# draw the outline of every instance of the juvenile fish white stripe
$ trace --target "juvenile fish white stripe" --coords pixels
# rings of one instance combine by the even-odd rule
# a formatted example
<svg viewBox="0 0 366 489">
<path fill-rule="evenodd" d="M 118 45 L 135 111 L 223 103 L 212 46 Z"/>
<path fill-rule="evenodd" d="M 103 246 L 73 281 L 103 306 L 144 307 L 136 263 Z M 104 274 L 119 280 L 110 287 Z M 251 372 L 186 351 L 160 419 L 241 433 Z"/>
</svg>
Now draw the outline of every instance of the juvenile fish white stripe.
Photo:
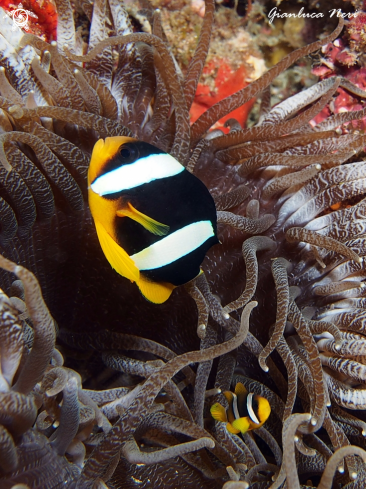
<svg viewBox="0 0 366 489">
<path fill-rule="evenodd" d="M 232 393 L 233 397 L 233 411 L 235 419 L 240 419 L 240 417 L 238 409 L 237 395 L 234 393 Z"/>
<path fill-rule="evenodd" d="M 249 393 L 247 397 L 247 407 L 248 413 L 251 419 L 254 423 L 259 424 L 260 422 L 257 418 L 255 414 L 252 406 L 253 394 L 254 393 Z"/>
<path fill-rule="evenodd" d="M 151 270 L 159 268 L 174 262 L 190 253 L 199 247 L 210 238 L 214 236 L 214 230 L 211 221 L 200 221 L 186 226 L 158 241 L 141 251 L 131 256 L 139 270 Z"/>
<path fill-rule="evenodd" d="M 174 158 L 168 154 L 153 154 L 146 157 L 138 159 L 135 163 L 123 165 L 118 168 L 100 176 L 91 185 L 91 189 L 98 195 L 103 196 L 134 188 L 151 182 L 154 180 L 174 176 L 184 171 L 184 167 Z"/>
</svg>

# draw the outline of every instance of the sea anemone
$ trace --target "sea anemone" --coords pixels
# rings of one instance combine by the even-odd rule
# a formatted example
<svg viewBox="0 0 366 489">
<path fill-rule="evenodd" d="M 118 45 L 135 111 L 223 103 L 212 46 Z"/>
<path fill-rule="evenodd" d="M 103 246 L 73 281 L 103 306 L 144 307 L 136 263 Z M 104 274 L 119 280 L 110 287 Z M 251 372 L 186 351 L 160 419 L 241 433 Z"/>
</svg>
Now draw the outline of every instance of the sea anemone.
<svg viewBox="0 0 366 489">
<path fill-rule="evenodd" d="M 1 279 L 5 292 L 0 297 L 0 481 L 3 488 L 128 488 L 132 487 L 279 488 L 285 481 L 290 488 L 311 487 L 330 489 L 333 483 L 350 488 L 362 487 L 366 479 L 364 442 L 366 397 L 365 279 L 366 163 L 356 157 L 366 145 L 366 137 L 349 123 L 365 117 L 366 109 L 332 115 L 317 125 L 309 124 L 342 87 L 363 101 L 366 93 L 342 77 L 330 77 L 272 107 L 269 88 L 272 80 L 296 61 L 332 41 L 342 32 L 343 22 L 328 36 L 293 52 L 249 86 L 212 106 L 190 127 L 189 112 L 209 47 L 214 15 L 214 1 L 207 0 L 200 38 L 185 76 L 177 69 L 161 26 L 159 11 L 144 13 L 153 33 L 133 33 L 129 17 L 119 0 L 76 1 L 77 17 L 91 20 L 86 56 L 79 30 L 75 31 L 73 12 L 68 0 L 57 0 L 58 19 L 57 42 L 49 43 L 34 35 L 12 32 L 10 19 L 0 27 L 0 114 L 0 209 Z M 167 151 L 203 180 L 215 199 L 221 243 L 208 252 L 200 277 L 174 291 L 169 301 L 161 305 L 149 304 L 132 284 L 114 272 L 101 252 L 86 201 L 86 173 L 92 148 L 99 138 L 117 135 L 133 136 Z M 214 403 L 226 404 L 221 391 L 232 389 L 237 382 L 269 401 L 272 412 L 264 426 L 241 437 L 226 430 L 225 423 L 211 419 L 210 408 Z M 209 131 L 216 121 L 261 94 L 260 120 L 248 129 L 233 120 L 226 122 L 231 132 Z"/>
</svg>

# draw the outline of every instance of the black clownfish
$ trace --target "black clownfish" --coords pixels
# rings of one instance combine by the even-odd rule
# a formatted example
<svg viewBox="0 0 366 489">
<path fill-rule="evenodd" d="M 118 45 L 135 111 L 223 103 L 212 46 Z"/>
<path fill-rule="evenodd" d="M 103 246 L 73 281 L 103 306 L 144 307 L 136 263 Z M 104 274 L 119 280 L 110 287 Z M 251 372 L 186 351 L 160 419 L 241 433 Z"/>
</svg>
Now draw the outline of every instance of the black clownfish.
<svg viewBox="0 0 366 489">
<path fill-rule="evenodd" d="M 99 140 L 94 147 L 88 172 L 88 190 L 89 204 L 102 250 L 110 264 L 119 274 L 137 284 L 142 294 L 151 302 L 160 304 L 167 300 L 175 287 L 186 283 L 200 274 L 200 266 L 209 248 L 219 242 L 217 238 L 217 221 L 215 204 L 208 190 L 200 180 L 189 172 L 172 156 L 147 143 L 131 138 L 119 136 Z"/>
<path fill-rule="evenodd" d="M 248 431 L 260 428 L 266 421 L 270 415 L 271 409 L 268 400 L 261 396 L 249 393 L 242 383 L 238 382 L 235 388 L 235 392 L 227 391 L 223 393 L 227 400 L 229 405 L 227 410 L 219 403 L 212 404 L 210 411 L 213 418 L 226 423 L 227 430 L 232 433 L 236 434 L 240 433 L 244 434 Z"/>
</svg>

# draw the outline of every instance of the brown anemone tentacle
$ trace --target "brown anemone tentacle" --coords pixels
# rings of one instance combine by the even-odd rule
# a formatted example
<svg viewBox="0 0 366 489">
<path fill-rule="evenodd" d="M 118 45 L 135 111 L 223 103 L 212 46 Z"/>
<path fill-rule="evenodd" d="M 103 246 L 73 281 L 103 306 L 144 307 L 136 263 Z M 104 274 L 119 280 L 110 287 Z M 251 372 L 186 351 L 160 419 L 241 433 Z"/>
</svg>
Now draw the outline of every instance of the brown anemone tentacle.
<svg viewBox="0 0 366 489">
<path fill-rule="evenodd" d="M 359 383 L 363 383 L 366 379 L 366 365 L 357 361 L 348 358 L 332 357 L 324 354 L 320 354 L 319 356 L 323 366 L 325 366 L 336 372 L 344 375 L 351 379 L 353 379 Z"/>
<path fill-rule="evenodd" d="M 339 423 L 336 423 L 332 418 L 327 409 L 324 421 L 324 427 L 330 439 L 335 450 L 337 450 L 343 447 L 350 446 L 350 443 Z M 348 472 L 351 479 L 353 479 L 352 474 L 357 473 L 357 462 L 354 456 L 348 456 L 346 461 L 347 465 Z M 338 467 L 339 472 L 344 473 L 344 466 L 343 464 Z"/>
<path fill-rule="evenodd" d="M 61 392 L 65 387 L 69 377 L 67 370 L 61 367 L 56 367 L 49 370 L 43 377 L 41 386 L 45 393 L 47 397 L 52 397 L 56 395 Z"/>
<path fill-rule="evenodd" d="M 204 414 L 205 394 L 207 387 L 209 377 L 212 367 L 213 360 L 210 360 L 205 362 L 200 362 L 197 369 L 194 390 L 194 410 L 193 408 L 195 422 L 202 427 L 204 426 Z M 217 344 L 217 333 L 216 329 L 209 325 L 206 336 L 200 341 L 200 350 L 206 349 Z"/>
<path fill-rule="evenodd" d="M 296 465 L 294 441 L 296 432 L 302 424 L 308 425 L 313 416 L 308 413 L 303 414 L 294 414 L 285 420 L 282 430 L 283 452 L 283 465 L 285 470 L 287 485 L 293 489 L 300 489 L 300 485 Z"/>
<path fill-rule="evenodd" d="M 282 360 L 284 363 L 287 370 L 288 386 L 288 390 L 286 400 L 285 408 L 283 414 L 283 421 L 285 421 L 292 413 L 294 405 L 296 400 L 297 392 L 297 384 L 298 374 L 297 365 L 293 355 L 286 341 L 283 337 L 280 337 L 277 344 L 276 349 L 280 355 Z"/>
<path fill-rule="evenodd" d="M 251 128 L 233 132 L 219 138 L 215 138 L 213 141 L 213 146 L 218 150 L 226 147 L 243 143 L 247 141 L 265 140 L 268 138 L 275 138 L 295 131 L 303 128 L 304 125 L 308 123 L 328 104 L 339 85 L 339 81 L 336 77 L 333 84 L 324 95 L 322 95 L 318 101 L 307 109 L 292 119 L 279 122 L 275 124 L 268 124 L 260 126 L 255 126 Z"/>
<path fill-rule="evenodd" d="M 325 376 L 330 396 L 338 405 L 347 409 L 356 410 L 361 410 L 366 409 L 366 389 L 361 388 L 357 389 L 352 388 L 348 385 L 334 378 L 325 372 Z"/>
<path fill-rule="evenodd" d="M 0 237 L 2 245 L 7 244 L 7 242 L 13 239 L 17 233 L 18 229 L 18 224 L 15 213 L 12 208 L 4 199 L 0 197 L 0 202 L 1 224 Z"/>
<path fill-rule="evenodd" d="M 317 163 L 297 172 L 290 173 L 281 177 L 275 178 L 266 184 L 263 189 L 262 196 L 264 199 L 268 199 L 278 192 L 288 189 L 294 185 L 298 185 L 303 183 L 309 180 L 317 174 L 321 169 L 321 165 Z"/>
<path fill-rule="evenodd" d="M 202 293 L 194 283 L 194 280 L 185 285 L 185 288 L 190 296 L 192 297 L 196 304 L 198 313 L 197 333 L 198 337 L 202 340 L 205 338 L 207 330 L 208 319 L 209 315 L 209 309 L 204 297 Z"/>
<path fill-rule="evenodd" d="M 25 300 L 28 312 L 32 320 L 34 335 L 33 345 L 31 351 L 28 356 L 16 382 L 12 389 L 16 392 L 27 394 L 32 390 L 34 386 L 42 377 L 50 361 L 55 345 L 56 336 L 54 322 L 43 300 L 41 290 L 38 281 L 30 271 L 14 263 L 0 255 L 0 267 L 15 274 L 23 283 L 25 294 Z"/>
<path fill-rule="evenodd" d="M 140 426 L 138 431 L 144 430 L 148 427 L 154 427 L 164 432 L 168 431 L 185 435 L 197 439 L 211 437 L 214 442 L 215 440 L 209 432 L 191 421 L 182 419 L 163 412 L 157 412 L 145 418 L 145 419 Z M 212 447 L 208 447 L 211 452 L 225 465 L 232 463 L 232 459 L 226 450 L 217 443 Z"/>
<path fill-rule="evenodd" d="M 242 293 L 239 298 L 225 306 L 223 309 L 224 318 L 225 315 L 242 307 L 253 298 L 258 282 L 258 261 L 256 255 L 258 251 L 270 250 L 273 251 L 277 245 L 270 238 L 262 236 L 257 236 L 249 238 L 243 242 L 242 248 L 242 252 L 246 268 L 246 284 L 245 289 Z"/>
<path fill-rule="evenodd" d="M 0 392 L 0 424 L 4 426 L 12 435 L 19 436 L 31 428 L 35 421 L 37 414 L 37 408 L 33 397 L 17 392 Z"/>
<path fill-rule="evenodd" d="M 223 489 L 248 489 L 249 487 L 249 483 L 245 481 L 228 481 L 223 485 Z"/>
<path fill-rule="evenodd" d="M 45 71 L 41 65 L 39 57 L 35 56 L 32 61 L 32 68 L 35 75 L 44 88 L 51 97 L 56 104 L 61 107 L 72 108 L 72 104 L 70 100 L 70 94 L 68 88 L 67 88 L 55 78 Z M 14 102 L 15 104 L 20 105 L 19 102 Z"/>
<path fill-rule="evenodd" d="M 250 234 L 260 234 L 267 230 L 274 223 L 276 219 L 273 214 L 267 214 L 258 219 L 251 219 L 241 216 L 235 214 L 227 211 L 217 211 L 217 222 L 220 223 L 226 224 L 236 229 L 246 232 Z"/>
<path fill-rule="evenodd" d="M 274 154 L 268 154 L 264 153 L 252 157 L 242 163 L 238 170 L 238 174 L 242 177 L 245 177 L 254 171 L 262 167 L 265 167 L 269 165 L 279 165 L 288 167 L 292 170 L 305 166 L 323 164 L 329 162 L 329 155 L 306 155 L 302 156 L 273 153 Z M 342 162 L 348 159 L 353 153 L 349 152 L 339 152 L 338 154 L 332 155 L 332 162 Z M 314 176 L 319 172 L 315 172 L 313 176 Z"/>
<path fill-rule="evenodd" d="M 95 479 L 99 474 L 103 473 L 110 459 L 119 449 L 120 445 L 124 440 L 128 439 L 133 432 L 134 427 L 138 426 L 162 387 L 184 366 L 195 361 L 200 362 L 210 360 L 236 348 L 245 340 L 249 327 L 249 317 L 251 310 L 255 307 L 257 303 L 251 302 L 245 308 L 242 315 L 241 326 L 236 336 L 224 343 L 199 351 L 191 352 L 183 354 L 171 360 L 157 372 L 149 377 L 145 382 L 133 402 L 112 428 L 108 434 L 108 438 L 104 439 L 88 460 L 81 475 L 77 487 L 91 487 Z"/>
<path fill-rule="evenodd" d="M 116 352 L 110 352 L 106 353 L 103 353 L 102 357 L 105 364 L 110 368 L 127 374 L 136 375 L 146 378 L 150 376 L 154 371 L 161 367 L 165 363 L 161 360 L 159 360 L 148 362 L 144 362 L 126 357 Z M 174 403 L 174 410 L 184 419 L 193 421 L 193 418 L 180 391 L 175 383 L 171 380 L 166 384 L 165 389 L 168 395 Z"/>
<path fill-rule="evenodd" d="M 347 412 L 340 408 L 337 404 L 333 403 L 333 404 L 330 410 L 332 417 L 334 417 L 336 421 L 343 423 L 343 425 L 347 424 L 357 429 L 363 437 L 366 437 L 366 422 Z"/>
<path fill-rule="evenodd" d="M 265 442 L 272 452 L 275 458 L 277 466 L 280 466 L 282 462 L 282 452 L 276 440 L 268 430 L 262 426 L 255 431 L 256 435 L 258 436 Z"/>
<path fill-rule="evenodd" d="M 359 263 L 361 263 L 363 259 L 352 250 L 345 245 L 331 238 L 322 235 L 314 231 L 298 227 L 294 227 L 287 230 L 286 235 L 286 240 L 291 243 L 300 241 L 333 251 L 349 258 Z"/>
<path fill-rule="evenodd" d="M 315 126 L 314 129 L 316 131 L 324 131 L 331 130 L 353 120 L 357 120 L 366 116 L 366 108 L 356 111 L 352 111 L 340 112 L 331 116 Z"/>
<path fill-rule="evenodd" d="M 334 475 L 344 457 L 351 455 L 357 455 L 361 457 L 364 463 L 366 463 L 366 451 L 361 448 L 356 446 L 351 445 L 346 447 L 343 447 L 337 450 L 328 461 L 317 489 L 330 489 L 332 486 Z M 355 480 L 358 476 L 357 472 L 352 474 L 352 479 Z"/>
<path fill-rule="evenodd" d="M 341 77 L 329 77 L 310 87 L 282 101 L 278 104 L 274 106 L 266 117 L 261 123 L 261 125 L 272 125 L 288 119 L 300 110 L 312 104 L 331 89 L 336 86 L 338 87 L 341 82 Z"/>
<path fill-rule="evenodd" d="M 173 100 L 176 116 L 176 136 L 171 150 L 171 154 L 183 163 L 187 160 L 189 149 L 189 136 L 190 132 L 189 117 L 179 80 L 175 75 L 176 71 L 173 60 L 170 53 L 164 43 L 156 36 L 143 33 L 135 33 L 124 36 L 116 36 L 102 41 L 85 56 L 74 56 L 65 46 L 65 50 L 70 60 L 86 62 L 90 61 L 104 49 L 109 46 L 124 45 L 133 42 L 143 42 L 156 48 L 163 59 L 165 63 L 165 72 L 161 74 L 169 80 L 169 86 Z"/>
<path fill-rule="evenodd" d="M 334 339 L 322 338 L 317 342 L 317 346 L 320 351 L 325 351 L 339 355 L 343 357 L 353 357 L 359 355 L 366 355 L 366 344 L 363 335 L 359 335 L 351 332 L 340 331 L 340 342 L 335 341 L 335 336 L 333 332 L 329 329 L 325 329 L 325 331 L 329 331 L 334 337 Z M 331 323 L 326 323 L 327 324 L 333 324 Z"/>
<path fill-rule="evenodd" d="M 137 444 L 133 439 L 126 442 L 122 448 L 122 455 L 131 463 L 155 464 L 178 456 L 205 448 L 214 448 L 214 441 L 210 438 L 205 437 L 192 441 L 183 443 L 170 447 L 151 452 L 141 452 Z"/>
<path fill-rule="evenodd" d="M 189 64 L 185 77 L 183 85 L 184 95 L 186 102 L 187 110 L 190 110 L 192 104 L 196 93 L 198 82 L 204 66 L 209 49 L 212 30 L 214 22 L 215 4 L 214 0 L 205 0 L 205 13 L 198 43 L 194 54 Z"/>
<path fill-rule="evenodd" d="M 243 434 L 243 438 L 245 443 L 249 448 L 255 459 L 257 464 L 264 463 L 266 463 L 266 460 L 263 454 L 257 444 L 253 436 L 250 432 L 247 432 Z"/>
<path fill-rule="evenodd" d="M 214 199 L 217 211 L 224 211 L 231 208 L 235 207 L 245 200 L 250 194 L 251 190 L 248 186 L 244 184 L 237 187 L 233 190 L 229 192 L 215 196 Z"/>
<path fill-rule="evenodd" d="M 14 131 L 0 135 L 0 160 L 6 170 L 10 171 L 12 167 L 8 161 L 4 149 L 4 142 L 18 141 L 29 145 L 35 153 L 39 162 L 50 179 L 57 187 L 60 190 L 69 206 L 75 211 L 83 209 L 84 205 L 84 201 L 79 187 L 74 179 L 51 150 L 37 137 L 23 132 Z"/>
<path fill-rule="evenodd" d="M 18 312 L 14 306 L 14 302 L 10 299 L 2 292 L 0 292 L 0 361 L 1 383 L 0 390 L 8 390 L 12 386 L 13 380 L 19 366 L 23 352 L 24 345 L 23 330 L 23 325 Z"/>
<path fill-rule="evenodd" d="M 4 426 L 0 425 L 0 467 L 3 472 L 8 472 L 15 471 L 17 467 L 18 463 L 18 457 L 15 444 L 13 439 L 9 433 Z"/>
<path fill-rule="evenodd" d="M 102 105 L 98 95 L 96 91 L 91 87 L 83 76 L 83 72 L 79 69 L 76 68 L 72 71 L 78 84 L 88 112 L 93 113 L 97 115 L 102 115 Z"/>
<path fill-rule="evenodd" d="M 76 377 L 70 377 L 63 390 L 63 401 L 60 412 L 59 426 L 50 440 L 59 455 L 64 455 L 68 447 L 76 436 L 79 426 L 80 419 L 78 395 L 78 386 Z"/>
<path fill-rule="evenodd" d="M 254 467 L 247 472 L 246 476 L 246 480 L 249 484 L 249 486 L 254 482 L 253 479 L 258 477 L 258 473 L 263 471 L 268 472 L 272 472 L 274 475 L 271 477 L 273 481 L 274 476 L 278 474 L 279 470 L 279 467 L 273 464 L 265 463 L 261 464 L 259 464 Z"/>
<path fill-rule="evenodd" d="M 320 428 L 323 422 L 326 407 L 325 388 L 323 380 L 323 372 L 317 347 L 306 321 L 297 306 L 292 296 L 289 304 L 288 317 L 293 324 L 306 350 L 309 357 L 309 367 L 312 375 L 315 400 L 314 409 L 311 422 L 309 426 L 311 432 L 315 431 Z"/>
<path fill-rule="evenodd" d="M 12 144 L 5 144 L 4 148 L 7 160 L 11 162 L 12 167 L 16 170 L 25 182 L 31 193 L 36 206 L 37 217 L 47 219 L 53 215 L 55 209 L 53 192 L 50 185 L 45 177 L 42 173 L 25 154 Z"/>
<path fill-rule="evenodd" d="M 216 152 L 215 155 L 220 161 L 230 164 L 241 159 L 252 157 L 262 153 L 272 154 L 273 153 L 278 153 L 297 146 L 301 147 L 317 141 L 337 136 L 335 131 L 329 130 L 331 131 L 322 131 L 315 134 L 311 133 L 307 134 L 299 133 L 285 135 L 278 138 L 269 138 L 265 141 L 247 143 L 221 150 Z"/>
<path fill-rule="evenodd" d="M 192 139 L 196 140 L 212 126 L 217 120 L 241 106 L 266 88 L 281 72 L 285 70 L 299 59 L 319 49 L 324 45 L 329 43 L 341 33 L 344 25 L 343 19 L 340 19 L 337 28 L 328 36 L 311 44 L 292 52 L 284 58 L 276 65 L 254 82 L 247 87 L 237 92 L 233 95 L 224 99 L 207 110 L 195 123 L 192 128 Z"/>
<path fill-rule="evenodd" d="M 334 338 L 334 347 L 337 352 L 341 350 L 344 340 L 343 341 L 342 333 L 338 327 L 334 324 L 330 322 L 326 321 L 318 320 L 307 320 L 309 328 L 313 334 L 320 334 L 325 332 L 329 332 Z M 317 344 L 317 345 L 319 349 L 319 345 Z"/>
<path fill-rule="evenodd" d="M 259 217 L 260 207 L 260 203 L 257 199 L 253 199 L 249 201 L 246 207 L 246 217 L 250 219 L 258 219 Z"/>
<path fill-rule="evenodd" d="M 133 136 L 129 129 L 112 120 L 96 115 L 77 110 L 57 107 L 44 107 L 46 106 L 33 109 L 25 109 L 21 108 L 12 114 L 14 118 L 28 116 L 48 117 L 72 123 L 88 129 L 93 129 L 102 135 L 109 136 L 121 135 L 130 137 Z"/>
<path fill-rule="evenodd" d="M 287 271 L 290 265 L 287 261 L 282 258 L 278 258 L 273 260 L 271 265 L 273 278 L 275 282 L 277 298 L 277 302 L 276 321 L 274 329 L 267 344 L 259 355 L 258 360 L 261 367 L 264 371 L 268 372 L 268 368 L 265 362 L 267 358 L 276 347 L 282 336 L 286 325 L 289 303 L 289 289 Z"/>
<path fill-rule="evenodd" d="M 313 288 L 313 294 L 321 296 L 326 296 L 339 293 L 348 290 L 355 288 L 361 287 L 361 288 L 365 286 L 364 282 L 360 281 L 342 281 L 338 282 L 333 282 L 328 284 L 317 286 Z"/>
<path fill-rule="evenodd" d="M 215 421 L 214 435 L 218 442 L 218 446 L 222 446 L 229 455 L 226 460 L 226 465 L 240 463 L 244 463 L 248 466 L 252 466 L 255 465 L 255 461 L 249 449 L 245 445 L 245 449 L 243 450 L 244 443 L 242 441 L 242 446 L 239 446 L 228 431 L 226 427 L 226 423 L 219 421 Z"/>
<path fill-rule="evenodd" d="M 0 91 L 3 97 L 14 104 L 16 104 L 23 105 L 23 101 L 21 96 L 20 95 L 13 87 L 9 82 L 6 76 L 6 72 L 4 67 L 0 65 Z"/>
</svg>

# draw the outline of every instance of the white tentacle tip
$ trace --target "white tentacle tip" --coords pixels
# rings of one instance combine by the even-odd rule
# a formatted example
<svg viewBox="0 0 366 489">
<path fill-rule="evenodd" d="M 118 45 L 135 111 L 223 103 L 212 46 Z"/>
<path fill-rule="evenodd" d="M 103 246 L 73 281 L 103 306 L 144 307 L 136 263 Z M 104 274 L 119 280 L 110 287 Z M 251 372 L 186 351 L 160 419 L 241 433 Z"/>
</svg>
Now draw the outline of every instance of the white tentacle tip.
<svg viewBox="0 0 366 489">
<path fill-rule="evenodd" d="M 344 466 L 339 466 L 338 468 L 338 472 L 342 474 L 343 474 L 345 469 L 344 470 Z"/>
<path fill-rule="evenodd" d="M 312 418 L 310 422 L 310 423 L 312 426 L 316 426 L 317 422 L 317 419 L 313 417 Z"/>
<path fill-rule="evenodd" d="M 223 311 L 222 314 L 223 318 L 226 320 L 227 320 L 231 317 L 230 316 L 227 312 Z"/>
<path fill-rule="evenodd" d="M 356 480 L 358 476 L 358 473 L 356 472 L 352 472 L 350 475 L 351 479 Z"/>
<path fill-rule="evenodd" d="M 364 430 L 362 430 L 361 434 L 362 432 L 362 436 L 366 437 L 366 431 Z"/>
</svg>

